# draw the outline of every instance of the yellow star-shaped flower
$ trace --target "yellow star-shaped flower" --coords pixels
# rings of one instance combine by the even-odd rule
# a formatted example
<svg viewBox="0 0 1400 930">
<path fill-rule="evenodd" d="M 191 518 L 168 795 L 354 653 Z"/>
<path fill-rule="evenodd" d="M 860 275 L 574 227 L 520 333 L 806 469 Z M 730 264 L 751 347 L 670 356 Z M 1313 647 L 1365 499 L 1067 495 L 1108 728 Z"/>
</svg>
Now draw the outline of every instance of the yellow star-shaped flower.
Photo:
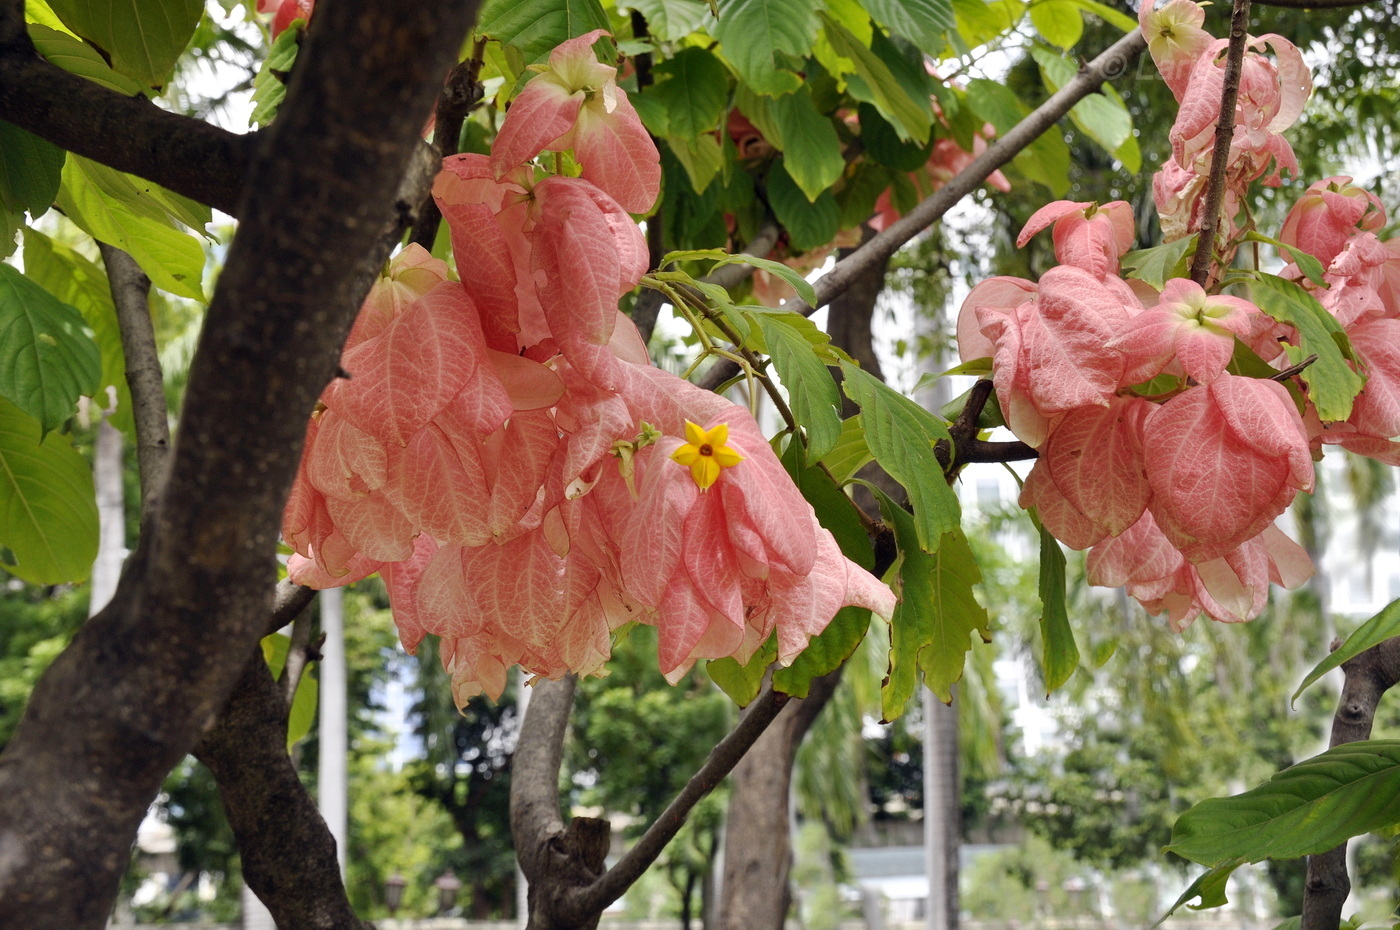
<svg viewBox="0 0 1400 930">
<path fill-rule="evenodd" d="M 688 420 L 685 427 L 687 441 L 670 455 L 674 461 L 689 468 L 696 483 L 703 490 L 714 484 L 723 469 L 737 465 L 745 458 L 727 444 L 728 434 L 728 423 L 720 423 L 708 430 Z"/>
</svg>

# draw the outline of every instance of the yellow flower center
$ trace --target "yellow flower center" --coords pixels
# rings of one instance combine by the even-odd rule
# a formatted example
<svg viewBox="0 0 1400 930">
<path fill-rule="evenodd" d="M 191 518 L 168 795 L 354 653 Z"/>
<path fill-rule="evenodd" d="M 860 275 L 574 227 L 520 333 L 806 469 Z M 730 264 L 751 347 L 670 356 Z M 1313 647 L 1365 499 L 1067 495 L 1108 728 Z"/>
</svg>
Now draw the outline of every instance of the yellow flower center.
<svg viewBox="0 0 1400 930">
<path fill-rule="evenodd" d="M 688 420 L 685 427 L 687 441 L 670 455 L 674 461 L 690 469 L 693 479 L 703 491 L 715 483 L 723 469 L 737 465 L 745 458 L 727 444 L 728 434 L 728 423 L 720 423 L 708 430 Z"/>
</svg>

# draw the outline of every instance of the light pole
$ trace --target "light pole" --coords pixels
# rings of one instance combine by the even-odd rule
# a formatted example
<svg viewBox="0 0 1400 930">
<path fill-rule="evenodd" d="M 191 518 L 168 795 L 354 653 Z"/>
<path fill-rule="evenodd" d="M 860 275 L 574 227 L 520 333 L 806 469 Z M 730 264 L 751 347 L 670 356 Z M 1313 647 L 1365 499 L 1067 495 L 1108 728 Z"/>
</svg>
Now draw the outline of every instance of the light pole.
<svg viewBox="0 0 1400 930">
<path fill-rule="evenodd" d="M 396 870 L 385 880 L 385 902 L 391 918 L 395 917 L 402 903 L 402 897 L 407 881 L 400 871 Z"/>
</svg>

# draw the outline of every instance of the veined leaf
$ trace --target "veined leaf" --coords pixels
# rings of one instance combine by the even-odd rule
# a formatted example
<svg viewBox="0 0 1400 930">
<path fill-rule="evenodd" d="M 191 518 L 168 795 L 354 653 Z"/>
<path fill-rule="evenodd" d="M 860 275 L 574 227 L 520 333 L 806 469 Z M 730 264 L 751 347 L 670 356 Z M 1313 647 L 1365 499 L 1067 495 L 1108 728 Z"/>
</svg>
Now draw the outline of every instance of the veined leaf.
<svg viewBox="0 0 1400 930">
<path fill-rule="evenodd" d="M 904 139 L 921 144 L 928 142 L 932 125 L 932 110 L 929 102 L 930 88 L 926 73 L 919 88 L 905 87 L 910 78 L 902 67 L 902 57 L 891 43 L 877 32 L 872 34 L 872 44 L 869 48 L 832 17 L 823 15 L 826 34 L 837 54 L 852 61 L 856 73 L 847 77 L 848 89 L 856 99 L 874 105 Z M 876 47 L 881 48 L 884 54 L 876 53 Z"/>
<path fill-rule="evenodd" d="M 1138 28 L 1138 24 L 1136 20 L 1120 11 L 1095 0 L 1070 0 L 1079 8 L 1118 28 L 1126 33 Z"/>
<path fill-rule="evenodd" d="M 285 29 L 274 39 L 266 57 L 254 78 L 252 100 L 254 108 L 249 118 L 250 125 L 266 126 L 271 123 L 286 96 L 286 81 L 296 59 L 300 47 L 297 30 Z"/>
<path fill-rule="evenodd" d="M 180 223 L 208 239 L 204 226 L 212 221 L 212 208 L 165 189 L 154 183 L 116 170 L 81 156 L 73 155 L 77 168 L 110 200 L 119 202 L 135 214 L 166 224 Z"/>
<path fill-rule="evenodd" d="M 117 74 L 95 49 L 71 35 L 42 25 L 30 23 L 28 27 L 29 35 L 40 55 L 56 66 L 85 78 L 109 89 L 131 96 L 141 94 L 141 86 L 129 77 Z"/>
<path fill-rule="evenodd" d="M 0 398 L 0 545 L 10 549 L 15 563 L 2 566 L 13 575 L 36 585 L 80 581 L 88 576 L 98 547 L 98 516 L 90 466 L 63 435 L 53 431 L 41 440 L 40 423 Z"/>
<path fill-rule="evenodd" d="M 1197 235 L 1145 249 L 1126 252 L 1119 261 L 1125 275 L 1141 280 L 1161 291 L 1166 281 L 1172 278 L 1188 276 L 1190 257 L 1194 251 Z"/>
<path fill-rule="evenodd" d="M 519 50 L 526 65 L 543 63 L 553 49 L 563 42 L 596 29 L 611 29 L 608 17 L 598 0 L 487 0 L 480 13 L 476 33 Z"/>
<path fill-rule="evenodd" d="M 1041 36 L 1054 45 L 1064 48 L 1072 47 L 1083 34 L 1083 23 L 1082 16 L 1076 4 L 1070 0 L 1032 0 L 1029 7 L 1029 14 L 1032 23 Z"/>
<path fill-rule="evenodd" d="M 817 248 L 831 241 L 839 229 L 840 209 L 829 191 L 821 193 L 815 201 L 810 201 L 786 169 L 786 157 L 773 162 L 767 177 L 767 193 L 775 216 L 788 233 L 790 243 L 794 249 L 801 251 Z"/>
<path fill-rule="evenodd" d="M 810 202 L 815 200 L 841 177 L 846 165 L 841 149 L 841 144 L 831 120 L 818 111 L 812 101 L 810 91 L 804 86 L 793 93 L 771 100 L 770 115 L 779 128 L 785 168 Z"/>
<path fill-rule="evenodd" d="M 716 263 L 715 268 L 729 264 L 747 264 L 766 271 L 780 278 L 794 288 L 799 299 L 811 306 L 817 302 L 815 289 L 799 272 L 783 263 L 742 253 L 736 253 L 724 256 Z"/>
<path fill-rule="evenodd" d="M 877 490 L 884 519 L 893 527 L 903 560 L 899 572 L 901 595 L 891 625 L 890 669 L 882 691 L 882 718 L 888 721 L 902 714 L 917 685 L 917 668 L 923 672 L 926 685 L 945 703 L 951 701 L 951 686 L 962 677 L 965 660 L 974 632 L 989 642 L 988 619 L 985 608 L 977 602 L 971 586 L 982 581 L 974 556 L 960 527 L 946 533 L 933 553 L 923 551 L 918 543 L 914 517 Z"/>
<path fill-rule="evenodd" d="M 1400 635 L 1400 599 L 1390 603 L 1377 614 L 1366 621 L 1351 634 L 1341 646 L 1332 652 L 1309 672 L 1292 696 L 1291 701 L 1295 701 L 1301 693 L 1331 670 L 1337 668 L 1346 661 L 1387 640 Z"/>
<path fill-rule="evenodd" d="M 960 509 L 956 495 L 949 486 L 934 451 L 934 442 L 950 439 L 946 425 L 918 405 L 873 376 L 850 363 L 843 362 L 841 366 L 845 393 L 861 407 L 861 418 L 867 444 L 881 466 L 907 490 L 913 507 L 918 544 L 926 552 L 934 552 L 945 535 L 960 526 Z"/>
<path fill-rule="evenodd" d="M 713 53 L 704 48 L 689 47 L 661 63 L 654 69 L 655 83 L 633 97 L 634 104 L 647 120 L 648 129 L 661 136 L 693 137 L 714 130 L 724 113 L 727 102 L 730 79 L 729 72 Z M 663 119 L 647 118 L 643 107 L 661 114 Z"/>
<path fill-rule="evenodd" d="M 1348 839 L 1400 822 L 1400 740 L 1371 740 L 1344 744 L 1276 773 L 1266 783 L 1237 796 L 1206 799 L 1188 810 L 1176 821 L 1169 850 L 1203 865 L 1220 866 L 1237 857 L 1253 863 L 1267 858 L 1288 859 L 1325 852 Z"/>
<path fill-rule="evenodd" d="M 1153 925 L 1153 930 L 1193 898 L 1198 898 L 1201 903 L 1188 906 L 1195 910 L 1201 910 L 1225 906 L 1228 902 L 1226 891 L 1228 880 L 1234 871 L 1244 863 L 1244 859 L 1233 859 L 1215 868 L 1210 869 L 1195 879 L 1164 914 Z"/>
<path fill-rule="evenodd" d="M 694 191 L 698 194 L 704 193 L 714 179 L 724 169 L 724 156 L 721 146 L 711 133 L 703 133 L 692 137 L 666 137 L 665 141 L 678 162 L 682 165 Z"/>
<path fill-rule="evenodd" d="M 76 34 L 90 41 L 109 55 L 113 69 L 147 87 L 161 87 L 193 35 L 203 12 L 202 0 L 49 0 L 50 7 Z"/>
<path fill-rule="evenodd" d="M 874 568 L 874 549 L 855 503 L 820 466 L 805 464 L 802 459 L 800 442 L 790 441 L 781 456 L 781 460 L 806 500 L 811 504 L 820 524 L 831 533 L 846 558 L 869 571 Z"/>
<path fill-rule="evenodd" d="M 1308 279 L 1320 287 L 1328 287 L 1324 277 L 1325 270 L 1320 260 L 1309 253 L 1289 245 L 1277 239 L 1264 235 L 1256 230 L 1252 230 L 1245 235 L 1246 241 L 1260 242 L 1268 244 L 1287 254 Z"/>
<path fill-rule="evenodd" d="M 827 466 L 838 483 L 845 484 L 865 465 L 875 459 L 866 442 L 860 414 L 843 421 L 841 433 L 835 446 L 824 459 Z"/>
<path fill-rule="evenodd" d="M 718 686 L 740 707 L 745 707 L 755 699 L 761 690 L 763 675 L 777 657 L 776 634 L 773 634 L 746 664 L 740 665 L 735 659 L 727 657 L 706 662 L 705 668 L 711 679 Z"/>
<path fill-rule="evenodd" d="M 1132 119 L 1122 102 L 1098 92 L 1085 97 L 1072 108 L 1069 114 L 1074 125 L 1092 139 L 1110 154 L 1116 153 L 1132 135 Z M 1077 65 L 1046 48 L 1037 47 L 1032 49 L 1032 56 L 1039 65 L 1047 84 L 1053 93 L 1072 79 L 1077 72 Z M 1075 11 L 1073 16 L 1082 25 L 1079 12 Z M 1054 0 L 1066 3 L 1070 0 Z M 1037 7 L 1032 7 L 1032 16 Z"/>
<path fill-rule="evenodd" d="M 817 31 L 816 5 L 806 0 L 718 0 L 719 20 L 711 31 L 721 44 L 721 52 L 751 89 L 760 94 L 774 96 L 793 92 L 802 85 L 801 78 L 788 67 L 787 55 L 801 60 L 811 52 Z"/>
<path fill-rule="evenodd" d="M 1057 196 L 1062 196 L 1068 189 L 1069 151 L 1061 135 L 1051 128 L 1038 137 L 1013 160 L 1013 165 L 1029 179 L 1040 183 Z M 980 78 L 967 82 L 968 102 L 974 111 L 996 127 L 999 136 L 1008 133 L 1029 111 L 1012 90 L 998 82 Z"/>
<path fill-rule="evenodd" d="M 712 24 L 714 20 L 708 5 L 700 0 L 628 0 L 622 7 L 640 12 L 646 20 L 650 34 L 661 41 L 670 41 L 682 39 L 690 33 Z"/>
<path fill-rule="evenodd" d="M 1011 30 L 1021 21 L 1026 11 L 1026 0 L 952 0 L 957 29 L 949 34 L 949 38 L 960 54 L 984 44 Z"/>
<path fill-rule="evenodd" d="M 1040 542 L 1039 594 L 1042 604 L 1042 615 L 1039 622 L 1043 648 L 1042 666 L 1047 692 L 1052 693 L 1065 683 L 1078 668 L 1080 655 L 1069 620 L 1066 605 L 1066 560 L 1057 540 L 1036 521 Z"/>
<path fill-rule="evenodd" d="M 131 255 L 156 286 L 176 294 L 203 301 L 202 284 L 204 253 L 198 242 L 172 225 L 135 211 L 145 209 L 109 196 L 85 169 L 80 158 L 74 156 L 67 159 L 58 198 L 59 205 L 72 221 L 95 238 L 120 247 Z"/>
<path fill-rule="evenodd" d="M 1250 290 L 1252 301 L 1271 318 L 1295 326 L 1300 335 L 1299 356 L 1317 355 L 1317 361 L 1302 373 L 1301 378 L 1309 387 L 1310 396 L 1322 420 L 1328 422 L 1344 421 L 1351 413 L 1353 401 L 1364 385 L 1365 379 L 1346 364 L 1353 357 L 1349 341 L 1339 322 L 1309 293 L 1296 283 L 1272 275 L 1259 273 L 1251 283 Z"/>
<path fill-rule="evenodd" d="M 944 33 L 956 27 L 951 0 L 862 0 L 862 4 L 875 20 L 891 32 L 915 43 L 923 53 L 936 57 L 945 46 Z"/>
<path fill-rule="evenodd" d="M 101 373 L 100 357 L 94 341 L 83 331 L 83 319 L 76 309 L 60 301 L 11 265 L 0 264 L 0 394 L 29 416 L 38 420 L 45 434 L 73 415 L 78 397 L 96 392 Z"/>
<path fill-rule="evenodd" d="M 115 427 L 130 434 L 134 427 L 129 389 L 125 376 L 125 359 L 108 280 L 104 271 L 73 249 L 57 242 L 30 228 L 26 228 L 23 233 L 25 274 L 60 301 L 77 309 L 94 335 L 101 361 L 101 375 L 94 394 L 101 406 L 109 406 L 109 395 L 116 398 L 116 410 L 107 418 Z"/>
<path fill-rule="evenodd" d="M 0 121 L 0 208 L 13 212 L 27 211 L 32 219 L 42 216 L 52 204 L 57 193 L 65 156 L 63 150 L 7 122 Z"/>
<path fill-rule="evenodd" d="M 840 407 L 841 399 L 840 393 L 825 364 L 814 352 L 812 346 L 795 331 L 766 317 L 759 318 L 770 356 L 789 395 L 794 415 L 806 432 L 807 441 L 806 462 L 817 462 L 835 446 L 841 431 Z"/>
<path fill-rule="evenodd" d="M 821 634 L 811 639 L 806 647 L 788 667 L 776 669 L 773 676 L 773 685 L 775 690 L 801 698 L 808 697 L 812 680 L 832 672 L 847 660 L 860 645 L 870 625 L 871 613 L 867 608 L 845 607 L 839 610 Z"/>
</svg>

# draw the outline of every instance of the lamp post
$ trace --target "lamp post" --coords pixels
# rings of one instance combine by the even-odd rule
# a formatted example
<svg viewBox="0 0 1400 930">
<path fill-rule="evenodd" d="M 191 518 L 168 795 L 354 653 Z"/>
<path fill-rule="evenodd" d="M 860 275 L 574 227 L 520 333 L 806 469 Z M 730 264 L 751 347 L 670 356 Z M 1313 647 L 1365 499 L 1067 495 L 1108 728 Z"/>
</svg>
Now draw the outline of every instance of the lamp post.
<svg viewBox="0 0 1400 930">
<path fill-rule="evenodd" d="M 462 885 L 461 881 L 456 877 L 453 871 L 449 868 L 433 882 L 439 893 L 438 910 L 439 916 L 446 915 L 454 908 L 457 895 Z"/>
<path fill-rule="evenodd" d="M 402 903 L 402 897 L 407 881 L 400 871 L 396 870 L 385 880 L 385 902 L 391 918 L 395 917 Z"/>
</svg>

